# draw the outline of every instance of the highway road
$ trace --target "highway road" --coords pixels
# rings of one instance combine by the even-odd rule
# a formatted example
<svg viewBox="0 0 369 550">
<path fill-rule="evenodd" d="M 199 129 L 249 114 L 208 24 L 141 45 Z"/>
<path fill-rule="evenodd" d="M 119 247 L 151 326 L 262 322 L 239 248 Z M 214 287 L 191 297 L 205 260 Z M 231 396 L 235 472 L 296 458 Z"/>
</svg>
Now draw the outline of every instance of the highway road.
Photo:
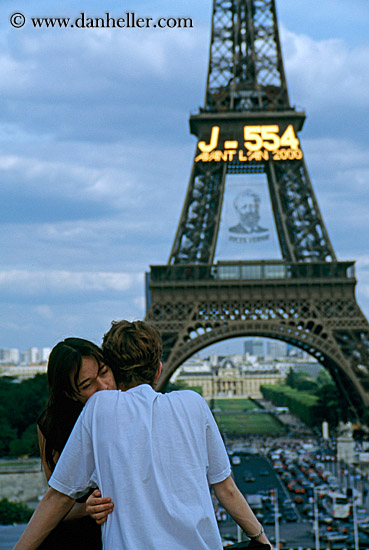
<svg viewBox="0 0 369 550">
<path fill-rule="evenodd" d="M 238 487 L 245 496 L 249 495 L 260 494 L 267 496 L 271 489 L 276 489 L 280 501 L 292 498 L 274 470 L 271 463 L 268 458 L 259 455 L 247 456 L 240 454 L 241 464 L 237 465 L 232 465 L 233 474 Z M 297 522 L 288 522 L 282 517 L 279 523 L 279 527 L 280 539 L 283 543 L 284 548 L 312 548 L 315 546 L 312 525 L 300 512 L 297 506 L 294 506 L 297 518 Z M 229 520 L 220 524 L 220 530 L 223 537 L 230 536 L 236 540 L 237 534 L 237 528 L 233 521 Z M 274 539 L 275 535 L 275 524 L 267 524 L 261 519 L 267 534 L 270 539 Z M 251 472 L 254 481 L 245 481 L 245 474 L 247 478 Z"/>
</svg>

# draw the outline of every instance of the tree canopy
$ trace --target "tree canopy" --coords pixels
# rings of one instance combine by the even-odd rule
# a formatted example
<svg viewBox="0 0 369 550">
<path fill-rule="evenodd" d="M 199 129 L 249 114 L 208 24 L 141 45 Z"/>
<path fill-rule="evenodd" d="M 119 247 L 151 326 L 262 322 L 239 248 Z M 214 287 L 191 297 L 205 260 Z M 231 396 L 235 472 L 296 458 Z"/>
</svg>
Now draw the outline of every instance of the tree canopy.
<svg viewBox="0 0 369 550">
<path fill-rule="evenodd" d="M 45 374 L 38 374 L 33 378 L 19 382 L 15 379 L 7 378 L 4 377 L 0 378 L 0 401 L 2 405 L 0 407 L 0 456 L 38 456 L 38 450 L 36 424 L 38 418 L 45 406 L 48 396 L 47 378 Z"/>
</svg>

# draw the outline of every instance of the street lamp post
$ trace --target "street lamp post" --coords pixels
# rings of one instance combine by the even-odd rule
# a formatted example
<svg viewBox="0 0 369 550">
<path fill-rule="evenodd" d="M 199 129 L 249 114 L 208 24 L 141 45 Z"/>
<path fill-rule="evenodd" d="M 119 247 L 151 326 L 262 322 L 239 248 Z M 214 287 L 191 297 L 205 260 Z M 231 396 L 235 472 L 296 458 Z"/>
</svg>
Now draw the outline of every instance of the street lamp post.
<svg viewBox="0 0 369 550">
<path fill-rule="evenodd" d="M 317 494 L 317 489 L 315 486 L 313 492 L 314 503 L 313 508 L 314 506 L 314 521 L 315 541 L 315 550 L 320 550 L 319 531 L 319 516 Z"/>
<path fill-rule="evenodd" d="M 355 550 L 359 550 L 359 536 L 357 520 L 356 502 L 355 494 L 353 494 L 353 513 L 354 533 L 354 538 Z"/>
<path fill-rule="evenodd" d="M 357 520 L 356 499 L 356 495 L 355 488 L 348 488 L 347 491 L 347 496 L 350 501 L 351 498 L 353 515 L 354 538 L 354 546 L 355 550 L 359 550 L 359 536 Z"/>
<path fill-rule="evenodd" d="M 278 490 L 279 489 L 275 488 L 270 491 L 274 500 L 274 505 L 275 527 L 275 546 L 276 550 L 279 550 L 280 544 L 279 518 L 278 515 L 279 515 L 278 502 Z"/>
</svg>

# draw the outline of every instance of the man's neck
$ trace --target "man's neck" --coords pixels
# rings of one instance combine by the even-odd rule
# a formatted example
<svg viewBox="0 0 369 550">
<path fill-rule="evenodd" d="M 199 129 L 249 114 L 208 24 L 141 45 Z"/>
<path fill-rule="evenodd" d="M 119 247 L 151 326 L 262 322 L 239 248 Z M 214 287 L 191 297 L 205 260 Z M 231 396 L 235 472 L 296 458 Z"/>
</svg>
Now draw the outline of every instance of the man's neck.
<svg viewBox="0 0 369 550">
<path fill-rule="evenodd" d="M 118 389 L 122 391 L 125 391 L 133 388 L 143 384 L 148 384 L 148 382 L 133 382 L 130 384 L 125 384 L 123 383 L 118 386 Z"/>
</svg>

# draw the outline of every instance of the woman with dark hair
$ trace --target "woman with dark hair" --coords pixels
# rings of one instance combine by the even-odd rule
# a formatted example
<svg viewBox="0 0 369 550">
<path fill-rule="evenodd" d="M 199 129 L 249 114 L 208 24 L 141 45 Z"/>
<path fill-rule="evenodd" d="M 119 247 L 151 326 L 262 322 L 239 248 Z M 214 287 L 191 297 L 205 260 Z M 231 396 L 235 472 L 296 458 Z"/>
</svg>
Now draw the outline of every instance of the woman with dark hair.
<svg viewBox="0 0 369 550">
<path fill-rule="evenodd" d="M 111 370 L 105 363 L 100 348 L 91 342 L 78 338 L 68 338 L 54 346 L 49 357 L 47 375 L 48 379 L 49 395 L 45 411 L 41 415 L 38 421 L 38 433 L 40 450 L 43 467 L 47 480 L 51 477 L 52 472 L 78 417 L 89 397 L 97 391 L 117 388 L 115 380 Z M 99 512 L 106 518 L 106 512 L 111 510 L 113 506 L 109 498 L 97 498 L 100 493 L 94 491 L 86 511 L 86 500 L 88 496 L 78 500 L 63 522 L 55 529 L 51 533 L 38 549 L 43 550 L 71 550 L 75 549 L 102 550 L 100 526 L 96 522 L 99 518 Z"/>
</svg>

